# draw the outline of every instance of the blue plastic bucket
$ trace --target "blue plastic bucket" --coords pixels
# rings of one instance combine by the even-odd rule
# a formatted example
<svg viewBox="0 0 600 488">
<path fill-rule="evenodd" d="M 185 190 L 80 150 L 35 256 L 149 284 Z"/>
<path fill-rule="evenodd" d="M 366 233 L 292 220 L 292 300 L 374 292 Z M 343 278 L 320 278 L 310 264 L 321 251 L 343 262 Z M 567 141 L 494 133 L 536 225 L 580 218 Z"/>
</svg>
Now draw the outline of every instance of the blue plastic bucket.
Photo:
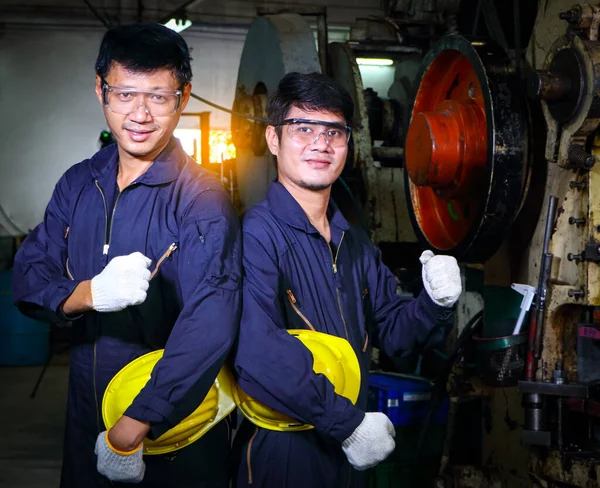
<svg viewBox="0 0 600 488">
<path fill-rule="evenodd" d="M 424 422 L 428 412 L 432 393 L 432 385 L 427 381 L 414 378 L 391 375 L 384 373 L 371 373 L 369 379 L 369 410 L 386 413 L 394 425 L 419 425 Z M 435 415 L 433 421 L 435 425 L 445 424 L 449 408 L 449 399 L 445 396 Z"/>
<path fill-rule="evenodd" d="M 0 273 L 0 366 L 27 366 L 44 364 L 48 357 L 49 351 L 49 340 L 50 328 L 49 324 L 37 321 L 24 316 L 13 303 L 12 282 L 12 271 Z"/>
</svg>

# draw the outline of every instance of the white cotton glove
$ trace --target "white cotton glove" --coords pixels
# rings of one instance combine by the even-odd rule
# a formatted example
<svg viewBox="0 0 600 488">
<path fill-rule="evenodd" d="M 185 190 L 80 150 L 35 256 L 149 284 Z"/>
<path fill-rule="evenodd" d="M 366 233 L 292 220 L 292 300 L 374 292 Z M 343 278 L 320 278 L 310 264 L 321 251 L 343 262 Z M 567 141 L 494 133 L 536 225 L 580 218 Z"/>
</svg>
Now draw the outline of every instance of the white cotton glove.
<svg viewBox="0 0 600 488">
<path fill-rule="evenodd" d="M 450 256 L 442 255 L 435 256 L 431 250 L 425 250 L 420 257 L 420 261 L 423 266 L 422 271 L 422 277 L 424 286 L 426 291 L 432 300 L 437 304 L 444 307 L 452 307 L 458 299 L 462 291 L 462 286 L 459 267 L 455 258 Z"/>
<path fill-rule="evenodd" d="M 97 469 L 99 473 L 112 481 L 127 483 L 139 483 L 143 480 L 145 472 L 145 464 L 143 461 L 143 444 L 130 453 L 120 453 L 114 450 L 107 442 L 107 430 L 98 435 L 95 447 L 95 453 L 97 456 Z"/>
<path fill-rule="evenodd" d="M 131 305 L 139 305 L 145 301 L 151 275 L 148 268 L 152 261 L 139 252 L 136 252 L 126 256 L 119 256 L 112 259 L 101 273 L 91 280 L 92 302 L 94 310 L 101 312 L 113 312 L 122 310 Z"/>
<path fill-rule="evenodd" d="M 393 425 L 389 419 L 385 414 L 378 412 L 368 412 L 361 423 L 350 436 L 342 444 L 342 448 L 352 466 L 357 470 L 361 471 L 375 466 L 389 456 L 395 448 L 395 430 Z"/>
</svg>

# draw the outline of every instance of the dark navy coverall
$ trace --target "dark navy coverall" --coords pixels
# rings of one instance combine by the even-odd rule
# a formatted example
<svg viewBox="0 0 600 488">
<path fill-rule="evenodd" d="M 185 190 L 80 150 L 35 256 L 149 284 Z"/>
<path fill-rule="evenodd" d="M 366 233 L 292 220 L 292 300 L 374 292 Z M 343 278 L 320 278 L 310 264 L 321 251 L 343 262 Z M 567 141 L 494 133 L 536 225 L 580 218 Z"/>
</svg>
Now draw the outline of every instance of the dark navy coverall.
<svg viewBox="0 0 600 488">
<path fill-rule="evenodd" d="M 235 361 L 236 373 L 240 387 L 251 396 L 282 413 L 315 426 L 313 430 L 298 432 L 278 432 L 258 428 L 245 420 L 235 441 L 236 487 L 271 488 L 325 488 L 364 487 L 364 472 L 353 470 L 340 447 L 362 421 L 367 407 L 370 346 L 374 344 L 390 356 L 409 353 L 416 347 L 430 346 L 442 340 L 453 324 L 453 310 L 437 306 L 424 291 L 415 299 L 397 296 L 397 279 L 382 262 L 379 252 L 362 229 L 352 228 L 332 202 L 329 208 L 332 248 L 313 226 L 298 203 L 280 183 L 274 181 L 269 188 L 266 199 L 247 212 L 243 219 L 243 310 Z M 361 391 L 356 405 L 336 394 L 330 380 L 312 371 L 312 355 L 304 345 L 284 330 L 310 328 L 347 339 L 357 354 L 361 368 Z"/>
<path fill-rule="evenodd" d="M 227 194 L 216 179 L 187 156 L 174 137 L 151 167 L 120 193 L 116 184 L 118 158 L 117 145 L 110 146 L 68 170 L 57 184 L 42 223 L 29 234 L 17 253 L 13 273 L 13 286 L 16 303 L 24 313 L 51 321 L 65 319 L 59 306 L 81 281 L 90 279 L 99 274 L 112 258 L 138 251 L 152 259 L 151 270 L 159 269 L 151 281 L 145 303 L 112 313 L 86 312 L 72 321 L 74 343 L 71 349 L 68 402 L 61 488 L 84 488 L 116 486 L 97 473 L 94 446 L 98 434 L 105 429 L 102 421 L 101 406 L 103 394 L 111 378 L 126 364 L 149 351 L 166 348 L 163 358 L 157 363 L 151 379 L 126 412 L 128 416 L 151 424 L 150 438 L 156 438 L 188 416 L 205 397 L 233 344 L 238 330 L 241 301 L 241 238 L 238 219 Z M 230 446 L 228 422 L 221 422 L 201 439 L 174 454 L 145 456 L 146 472 L 142 487 L 181 487 L 224 488 L 228 486 Z"/>
</svg>

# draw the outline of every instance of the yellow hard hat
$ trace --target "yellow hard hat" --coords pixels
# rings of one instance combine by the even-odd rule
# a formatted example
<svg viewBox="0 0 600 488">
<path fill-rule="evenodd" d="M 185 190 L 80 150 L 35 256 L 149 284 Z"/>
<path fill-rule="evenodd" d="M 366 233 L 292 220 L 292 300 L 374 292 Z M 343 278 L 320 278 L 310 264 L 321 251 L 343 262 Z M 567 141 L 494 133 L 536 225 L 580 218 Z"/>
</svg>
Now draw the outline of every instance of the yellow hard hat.
<svg viewBox="0 0 600 488">
<path fill-rule="evenodd" d="M 356 354 L 348 341 L 336 336 L 310 330 L 295 329 L 286 331 L 301 341 L 311 352 L 314 358 L 313 369 L 315 373 L 325 375 L 333 385 L 336 393 L 349 399 L 354 405 L 357 401 L 360 389 L 361 379 L 360 367 Z M 305 424 L 273 409 L 247 395 L 238 385 L 234 383 L 233 390 L 233 396 L 238 407 L 245 417 L 249 419 L 253 424 L 266 429 L 278 431 L 300 431 L 312 429 L 312 425 Z"/>
<path fill-rule="evenodd" d="M 177 425 L 155 440 L 144 439 L 144 454 L 150 455 L 166 453 L 181 449 L 197 440 L 236 408 L 232 393 L 232 386 L 235 382 L 231 373 L 225 364 L 218 375 L 204 400 L 196 410 Z M 148 381 L 155 366 L 162 356 L 165 350 L 158 350 L 139 357 L 125 366 L 113 377 L 104 394 L 102 404 L 102 413 L 105 426 L 110 429 L 124 413 Z"/>
</svg>

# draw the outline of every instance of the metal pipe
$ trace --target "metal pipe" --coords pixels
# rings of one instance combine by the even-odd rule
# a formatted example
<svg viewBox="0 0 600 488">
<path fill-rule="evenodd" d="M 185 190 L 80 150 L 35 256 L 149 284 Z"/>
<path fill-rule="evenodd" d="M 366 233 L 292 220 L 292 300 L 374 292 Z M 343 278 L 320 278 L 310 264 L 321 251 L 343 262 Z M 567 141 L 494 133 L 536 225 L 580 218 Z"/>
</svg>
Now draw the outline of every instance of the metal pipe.
<svg viewBox="0 0 600 488">
<path fill-rule="evenodd" d="M 269 122 L 267 119 L 246 114 L 234 111 L 210 101 L 191 92 L 190 95 L 193 98 L 217 109 L 237 116 L 261 122 L 268 124 Z"/>
<path fill-rule="evenodd" d="M 560 452 L 562 450 L 564 441 L 563 436 L 563 398 L 559 396 L 557 399 L 557 446 Z"/>
<path fill-rule="evenodd" d="M 350 42 L 348 44 L 356 54 L 363 52 L 372 54 L 377 53 L 382 55 L 398 53 L 409 53 L 422 54 L 423 50 L 419 48 L 399 45 L 392 45 L 370 44 L 358 44 Z"/>
<path fill-rule="evenodd" d="M 552 235 L 557 208 L 557 196 L 551 195 L 549 200 L 543 245 L 543 252 L 540 267 L 540 271 L 538 283 L 536 319 L 536 327 L 533 356 L 536 360 L 540 359 L 542 347 L 542 340 L 544 329 L 543 324 L 548 283 L 550 276 L 553 254 L 548 252 L 550 241 Z"/>
<path fill-rule="evenodd" d="M 404 158 L 404 147 L 395 147 L 373 146 L 372 149 L 372 155 L 374 160 L 396 160 Z"/>
<path fill-rule="evenodd" d="M 522 55 L 521 51 L 520 20 L 520 13 L 519 8 L 520 4 L 519 0 L 513 0 L 513 16 L 514 26 L 515 60 L 515 68 L 517 79 L 521 82 L 521 59 Z"/>
<path fill-rule="evenodd" d="M 210 146 L 209 142 L 210 130 L 210 112 L 201 112 L 200 115 L 201 146 L 201 163 L 208 166 L 210 163 Z"/>
<path fill-rule="evenodd" d="M 527 394 L 523 396 L 523 403 L 525 407 L 525 428 L 528 430 L 537 431 L 541 431 L 545 428 L 543 416 L 543 400 L 540 394 L 535 393 L 533 394 Z"/>
<path fill-rule="evenodd" d="M 327 59 L 328 37 L 327 23 L 327 19 L 326 6 L 323 10 L 323 13 L 317 16 L 318 51 L 319 57 L 322 73 L 328 73 Z"/>
<path fill-rule="evenodd" d="M 84 2 L 92 12 L 97 19 L 104 24 L 105 27 L 109 29 L 113 27 L 111 22 L 105 16 L 101 16 L 97 9 L 87 0 L 84 0 Z"/>
<path fill-rule="evenodd" d="M 548 101 L 554 101 L 562 99 L 568 95 L 572 87 L 571 80 L 563 75 L 546 70 L 534 70 L 529 76 L 527 82 L 529 94 L 530 98 Z"/>
</svg>

